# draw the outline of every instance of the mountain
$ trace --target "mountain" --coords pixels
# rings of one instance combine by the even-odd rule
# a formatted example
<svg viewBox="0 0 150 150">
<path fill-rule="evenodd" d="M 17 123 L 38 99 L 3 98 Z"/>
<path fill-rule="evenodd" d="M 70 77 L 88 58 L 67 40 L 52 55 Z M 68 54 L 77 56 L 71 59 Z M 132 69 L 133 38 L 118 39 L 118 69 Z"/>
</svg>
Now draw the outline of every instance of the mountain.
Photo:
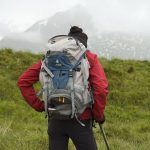
<svg viewBox="0 0 150 150">
<path fill-rule="evenodd" d="M 1 36 L 2 37 L 11 32 L 10 27 L 5 23 L 1 21 L 0 22 L 0 38 Z M 1 38 L 0 39 L 1 41 Z"/>
<path fill-rule="evenodd" d="M 29 50 L 34 52 L 34 50 L 39 49 L 43 47 L 43 42 L 42 44 L 43 40 L 41 39 L 41 35 L 38 33 L 31 32 L 29 33 L 15 33 L 9 34 L 9 35 L 4 37 L 0 42 L 0 47 L 3 48 L 12 48 L 16 50 Z"/>
<path fill-rule="evenodd" d="M 46 19 L 42 20 L 39 21 L 34 24 L 24 32 L 22 33 L 12 34 L 7 36 L 1 40 L 0 44 L 0 48 L 8 47 L 16 49 L 21 49 L 35 51 L 40 51 L 44 48 L 47 43 L 48 39 L 52 37 L 53 36 L 61 34 L 68 34 L 69 30 L 71 26 L 76 25 L 82 27 L 86 33 L 88 33 L 89 36 L 92 36 L 96 29 L 95 28 L 92 22 L 92 18 L 89 14 L 87 10 L 82 6 L 80 5 L 78 5 L 66 11 L 57 13 L 53 16 Z"/>
<path fill-rule="evenodd" d="M 150 60 L 150 43 L 149 38 L 150 40 L 150 35 L 148 35 L 137 33 L 132 33 L 114 32 L 103 32 L 98 35 L 98 36 L 93 38 L 91 41 L 91 48 L 100 56 L 107 57 L 105 58 L 111 59 L 114 57 L 118 58 L 127 59 L 131 59 L 146 60 Z"/>
<path fill-rule="evenodd" d="M 4 38 L 2 37 L 4 36 L 0 35 L 0 41 Z"/>
<path fill-rule="evenodd" d="M 78 5 L 66 11 L 59 12 L 52 16 L 48 18 L 39 21 L 34 24 L 30 27 L 24 32 L 20 33 L 10 34 L 0 39 L 0 48 L 12 48 L 16 50 L 28 50 L 34 52 L 40 52 L 44 50 L 42 49 L 45 49 L 48 39 L 56 35 L 63 34 L 67 34 L 71 26 L 76 25 L 82 27 L 85 33 L 87 33 L 88 37 L 88 48 L 99 55 L 100 56 L 105 57 L 109 59 L 111 59 L 114 57 L 125 59 L 139 59 L 144 60 L 142 59 L 150 60 L 150 43 L 149 38 L 150 40 L 150 35 L 135 33 L 131 32 L 129 33 L 113 31 L 115 32 L 104 32 L 97 29 L 93 19 L 94 17 L 90 14 L 86 8 L 80 5 Z M 101 26 L 99 26 L 100 30 Z"/>
<path fill-rule="evenodd" d="M 55 14 L 55 15 L 51 17 L 40 21 L 36 23 L 28 29 L 27 30 L 26 32 L 40 32 L 46 40 L 53 36 L 61 34 L 67 34 L 71 26 L 76 25 L 82 27 L 86 33 L 90 36 L 96 31 L 96 30 L 92 21 L 92 16 L 90 16 L 90 15 L 86 9 L 86 8 L 80 5 L 78 5 L 64 12 L 59 12 Z"/>
</svg>

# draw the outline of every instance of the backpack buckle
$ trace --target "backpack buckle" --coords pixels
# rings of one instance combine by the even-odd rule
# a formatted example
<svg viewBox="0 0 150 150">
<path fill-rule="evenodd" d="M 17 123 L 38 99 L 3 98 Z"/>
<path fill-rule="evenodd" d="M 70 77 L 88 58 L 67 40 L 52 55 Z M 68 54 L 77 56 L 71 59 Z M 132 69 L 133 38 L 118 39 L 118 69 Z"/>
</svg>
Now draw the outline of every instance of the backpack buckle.
<svg viewBox="0 0 150 150">
<path fill-rule="evenodd" d="M 64 103 L 65 102 L 65 98 L 63 97 L 59 97 L 59 100 L 57 100 L 61 103 Z"/>
<path fill-rule="evenodd" d="M 71 68 L 69 71 L 69 77 L 73 77 L 73 70 Z"/>
</svg>

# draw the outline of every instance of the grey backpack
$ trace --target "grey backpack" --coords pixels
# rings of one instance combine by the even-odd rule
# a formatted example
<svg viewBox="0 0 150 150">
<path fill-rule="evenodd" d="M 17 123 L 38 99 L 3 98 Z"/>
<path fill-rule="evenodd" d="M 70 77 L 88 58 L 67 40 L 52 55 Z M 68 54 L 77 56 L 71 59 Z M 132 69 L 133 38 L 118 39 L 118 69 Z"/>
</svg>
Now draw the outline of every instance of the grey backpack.
<svg viewBox="0 0 150 150">
<path fill-rule="evenodd" d="M 93 103 L 91 96 L 88 79 L 89 77 L 89 69 L 90 67 L 87 59 L 85 54 L 86 50 L 85 46 L 76 39 L 72 37 L 64 35 L 60 35 L 62 36 L 56 36 L 50 39 L 48 45 L 48 49 L 42 62 L 40 74 L 40 80 L 42 87 L 43 101 L 44 99 L 45 105 L 45 109 L 46 115 L 47 113 L 50 118 L 63 119 L 61 120 L 66 119 L 77 118 L 78 120 L 78 116 L 88 107 L 91 107 Z"/>
</svg>

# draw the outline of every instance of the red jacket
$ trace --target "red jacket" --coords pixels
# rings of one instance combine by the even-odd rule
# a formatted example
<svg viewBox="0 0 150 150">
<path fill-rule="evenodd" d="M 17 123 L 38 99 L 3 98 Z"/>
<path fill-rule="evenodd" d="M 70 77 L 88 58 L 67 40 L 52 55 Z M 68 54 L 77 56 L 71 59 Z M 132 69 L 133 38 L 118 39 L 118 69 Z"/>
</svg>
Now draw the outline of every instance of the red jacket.
<svg viewBox="0 0 150 150">
<path fill-rule="evenodd" d="M 94 103 L 92 110 L 92 114 L 91 116 L 91 109 L 89 108 L 86 109 L 80 117 L 81 120 L 93 118 L 92 117 L 93 114 L 94 119 L 97 121 L 101 121 L 103 118 L 104 111 L 106 103 L 106 99 L 108 91 L 108 83 L 103 69 L 97 57 L 98 56 L 94 54 L 89 51 L 87 51 L 86 54 L 87 57 L 90 65 L 89 76 L 89 81 L 91 86 L 93 87 Z M 44 111 L 44 102 L 39 99 L 36 95 L 36 93 L 34 89 L 33 84 L 39 81 L 39 76 L 41 65 L 41 61 L 40 61 L 36 64 L 34 64 L 23 73 L 18 80 L 18 85 L 20 89 L 23 96 L 29 105 L 37 111 L 41 112 Z"/>
</svg>

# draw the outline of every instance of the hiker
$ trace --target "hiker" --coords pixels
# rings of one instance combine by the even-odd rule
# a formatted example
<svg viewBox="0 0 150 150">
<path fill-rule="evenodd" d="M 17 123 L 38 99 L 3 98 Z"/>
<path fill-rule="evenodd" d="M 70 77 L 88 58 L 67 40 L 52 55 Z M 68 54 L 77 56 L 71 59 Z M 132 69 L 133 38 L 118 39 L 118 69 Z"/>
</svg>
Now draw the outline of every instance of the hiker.
<svg viewBox="0 0 150 150">
<path fill-rule="evenodd" d="M 81 108 L 76 105 L 75 92 L 71 90 L 71 98 L 60 96 L 59 98 L 51 96 L 46 95 L 47 100 L 51 99 L 49 103 L 41 100 L 37 95 L 35 91 L 33 86 L 39 79 L 40 73 L 43 73 L 45 77 L 49 76 L 53 82 L 54 86 L 53 88 L 57 87 L 58 91 L 62 91 L 60 86 L 66 87 L 61 83 L 63 82 L 65 84 L 66 77 L 60 82 L 57 76 L 57 71 L 53 69 L 53 73 L 49 71 L 53 68 L 47 69 L 48 68 L 41 59 L 38 63 L 34 64 L 23 73 L 20 77 L 18 81 L 18 85 L 24 98 L 30 106 L 39 112 L 47 111 L 48 117 L 48 124 L 49 146 L 49 150 L 68 150 L 68 144 L 69 138 L 72 140 L 77 150 L 97 150 L 97 146 L 92 130 L 92 126 L 93 120 L 101 124 L 103 124 L 105 120 L 104 111 L 106 103 L 106 99 L 108 92 L 108 83 L 103 69 L 96 54 L 94 54 L 89 50 L 87 50 L 87 44 L 88 36 L 83 32 L 82 28 L 76 26 L 72 26 L 67 36 L 61 36 L 55 37 L 50 40 L 51 50 L 53 47 L 53 45 L 58 45 L 57 40 L 61 43 L 66 40 L 70 40 L 79 47 L 81 47 L 86 50 L 80 57 L 77 62 L 72 69 L 71 76 L 69 71 L 67 83 L 72 80 L 71 85 L 74 84 L 73 86 L 79 86 L 78 83 L 73 83 L 72 77 L 75 71 L 79 74 L 83 70 L 85 70 L 79 76 L 83 74 L 84 81 L 81 80 L 83 86 L 84 94 L 80 89 L 78 91 L 80 95 L 84 100 L 84 104 L 89 98 L 88 105 L 81 106 Z M 47 52 L 49 64 L 54 65 L 54 61 L 57 68 L 62 67 L 60 62 L 67 58 L 64 55 L 67 51 L 61 52 L 62 59 L 61 57 L 53 58 L 54 55 L 51 55 L 51 51 Z M 80 68 L 82 64 L 82 59 L 84 59 L 83 62 L 88 62 L 88 69 L 84 69 Z M 61 110 L 55 109 L 64 106 L 66 110 L 62 111 L 66 113 L 62 115 L 64 118 L 59 120 L 59 116 L 61 119 Z M 91 104 L 91 97 L 85 93 L 89 93 L 90 88 L 92 92 L 93 101 Z M 58 103 L 65 104 L 63 105 L 57 104 Z M 82 106 L 86 106 L 84 110 Z M 55 61 L 51 60 L 52 57 Z M 89 75 L 84 74 L 87 72 Z M 66 75 L 64 71 L 64 77 Z M 85 78 L 85 77 L 87 77 L 87 82 Z M 53 94 L 57 96 L 57 93 Z M 75 99 L 72 101 L 69 99 Z M 69 120 L 68 116 L 71 117 Z M 67 116 L 65 119 L 65 114 Z M 86 98 L 83 96 L 86 95 Z"/>
</svg>

